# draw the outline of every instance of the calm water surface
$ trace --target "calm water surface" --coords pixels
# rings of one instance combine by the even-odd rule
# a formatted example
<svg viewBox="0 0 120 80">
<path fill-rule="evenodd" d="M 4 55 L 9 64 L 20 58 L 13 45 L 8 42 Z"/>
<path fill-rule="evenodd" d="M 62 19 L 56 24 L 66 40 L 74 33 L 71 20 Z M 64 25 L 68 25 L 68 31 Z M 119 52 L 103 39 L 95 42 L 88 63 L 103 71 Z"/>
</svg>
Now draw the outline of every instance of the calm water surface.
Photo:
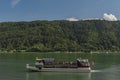
<svg viewBox="0 0 120 80">
<path fill-rule="evenodd" d="M 56 54 L 52 55 L 52 56 L 45 53 L 46 54 L 41 54 L 37 53 L 33 54 L 29 53 L 30 54 L 22 53 L 18 53 L 14 54 L 0 54 L 0 80 L 120 80 L 120 54 L 116 53 L 110 54 L 73 54 L 67 54 L 64 56 L 60 55 L 62 54 L 57 55 L 59 58 L 55 56 Z M 69 59 L 78 57 L 87 58 L 88 58 L 90 62 L 93 62 L 94 60 L 94 65 L 92 65 L 92 72 L 90 73 L 68 73 L 50 72 L 27 72 L 25 67 L 26 63 L 34 64 L 35 58 L 36 57 L 56 57 L 59 61 L 61 57 L 63 59 L 67 57 Z"/>
</svg>

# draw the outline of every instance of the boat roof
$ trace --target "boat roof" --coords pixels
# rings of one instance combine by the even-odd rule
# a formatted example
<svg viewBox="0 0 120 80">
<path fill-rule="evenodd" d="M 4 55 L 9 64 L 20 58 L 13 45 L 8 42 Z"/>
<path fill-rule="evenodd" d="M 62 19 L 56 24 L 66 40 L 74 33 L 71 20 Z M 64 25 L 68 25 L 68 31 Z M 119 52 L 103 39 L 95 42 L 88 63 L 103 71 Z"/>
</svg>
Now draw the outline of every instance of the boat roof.
<svg viewBox="0 0 120 80">
<path fill-rule="evenodd" d="M 37 61 L 46 60 L 50 60 L 50 61 L 55 59 L 53 58 L 40 58 L 42 59 L 36 58 Z"/>
<path fill-rule="evenodd" d="M 78 61 L 83 62 L 88 62 L 88 59 L 77 59 Z"/>
</svg>

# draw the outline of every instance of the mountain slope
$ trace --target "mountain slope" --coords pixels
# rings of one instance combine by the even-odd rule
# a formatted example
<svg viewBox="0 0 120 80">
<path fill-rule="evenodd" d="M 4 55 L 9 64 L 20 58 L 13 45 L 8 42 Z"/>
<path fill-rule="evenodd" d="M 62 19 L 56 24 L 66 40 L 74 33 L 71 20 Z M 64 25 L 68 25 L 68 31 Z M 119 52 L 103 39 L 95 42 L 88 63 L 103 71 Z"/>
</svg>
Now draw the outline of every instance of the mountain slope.
<svg viewBox="0 0 120 80">
<path fill-rule="evenodd" d="M 36 51 L 90 51 L 107 50 L 112 50 L 110 51 L 118 50 L 116 51 L 120 50 L 120 21 L 111 22 L 109 21 L 99 20 L 95 20 L 77 21 L 73 22 L 61 20 L 62 21 L 41 21 L 23 22 L 6 22 L 0 23 L 0 49 L 3 50 L 17 50 Z"/>
</svg>

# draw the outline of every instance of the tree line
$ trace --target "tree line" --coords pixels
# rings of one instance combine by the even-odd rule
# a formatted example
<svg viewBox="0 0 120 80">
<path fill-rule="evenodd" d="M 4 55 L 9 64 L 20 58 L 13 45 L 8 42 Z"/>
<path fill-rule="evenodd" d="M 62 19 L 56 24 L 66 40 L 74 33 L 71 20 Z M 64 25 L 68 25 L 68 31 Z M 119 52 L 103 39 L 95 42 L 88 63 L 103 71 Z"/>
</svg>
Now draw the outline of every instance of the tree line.
<svg viewBox="0 0 120 80">
<path fill-rule="evenodd" d="M 13 50 L 17 51 L 22 50 L 34 52 L 49 52 L 62 51 L 62 52 L 66 51 L 70 52 L 87 51 L 87 52 L 92 51 L 105 51 L 103 50 L 109 51 L 107 50 L 114 51 L 119 51 L 120 49 L 120 21 L 113 21 L 95 20 L 88 20 L 82 21 L 84 20 L 78 21 L 69 21 L 63 20 L 45 21 L 41 21 L 37 20 L 39 21 L 23 22 L 1 22 L 0 25 L 0 49 L 1 51 L 8 50 Z"/>
</svg>

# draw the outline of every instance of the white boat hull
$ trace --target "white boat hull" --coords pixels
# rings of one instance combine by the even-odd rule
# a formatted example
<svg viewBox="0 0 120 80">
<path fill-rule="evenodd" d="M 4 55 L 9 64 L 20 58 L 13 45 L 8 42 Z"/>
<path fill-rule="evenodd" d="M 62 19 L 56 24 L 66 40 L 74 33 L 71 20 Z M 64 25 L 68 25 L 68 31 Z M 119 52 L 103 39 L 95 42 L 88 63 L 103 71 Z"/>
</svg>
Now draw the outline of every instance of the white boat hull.
<svg viewBox="0 0 120 80">
<path fill-rule="evenodd" d="M 40 69 L 36 67 L 27 65 L 27 67 L 26 67 L 28 71 L 32 71 L 36 72 L 34 71 L 39 72 L 91 72 L 91 68 L 90 67 L 86 68 L 42 68 Z"/>
<path fill-rule="evenodd" d="M 45 72 L 90 72 L 92 70 L 88 68 L 43 68 L 40 70 L 38 71 Z"/>
</svg>

